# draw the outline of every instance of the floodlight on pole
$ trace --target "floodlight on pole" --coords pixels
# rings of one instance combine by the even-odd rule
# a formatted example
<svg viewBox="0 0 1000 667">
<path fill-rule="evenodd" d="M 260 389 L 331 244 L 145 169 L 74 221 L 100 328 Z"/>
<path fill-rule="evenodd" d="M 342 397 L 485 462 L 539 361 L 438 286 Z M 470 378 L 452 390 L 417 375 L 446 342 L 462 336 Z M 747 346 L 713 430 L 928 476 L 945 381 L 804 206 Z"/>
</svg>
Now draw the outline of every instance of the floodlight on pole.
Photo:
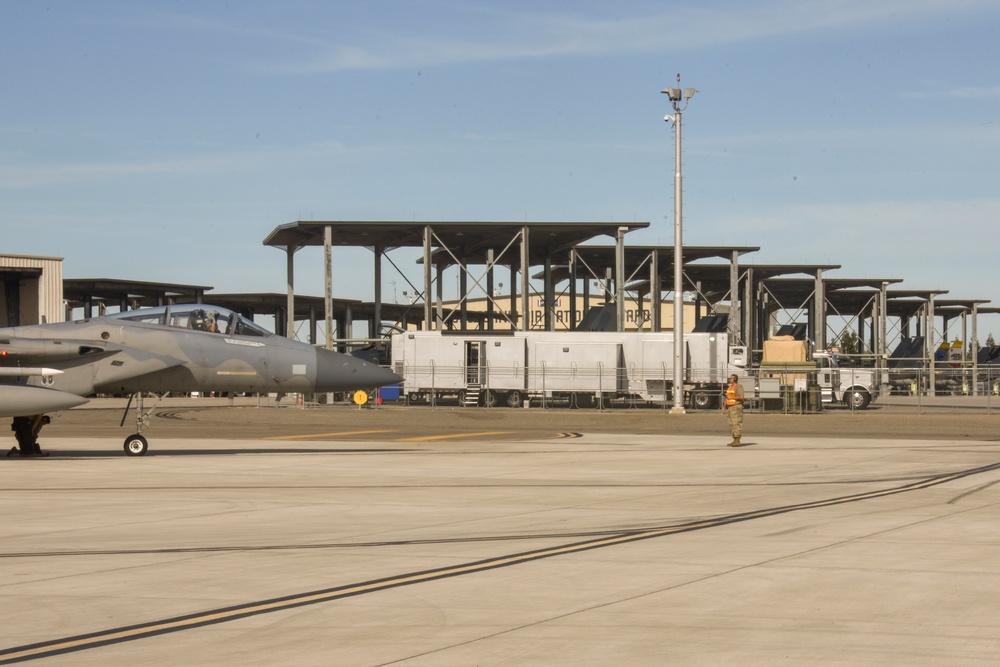
<svg viewBox="0 0 1000 667">
<path fill-rule="evenodd" d="M 685 414 L 683 385 L 684 377 L 683 351 L 684 347 L 683 314 L 683 285 L 682 214 L 681 128 L 682 113 L 697 90 L 691 87 L 683 90 L 679 87 L 681 75 L 677 74 L 678 88 L 665 88 L 661 92 L 668 95 L 674 111 L 673 115 L 667 114 L 663 120 L 674 123 L 675 133 L 674 225 L 674 270 L 673 323 L 674 337 L 672 406 L 670 413 Z"/>
</svg>

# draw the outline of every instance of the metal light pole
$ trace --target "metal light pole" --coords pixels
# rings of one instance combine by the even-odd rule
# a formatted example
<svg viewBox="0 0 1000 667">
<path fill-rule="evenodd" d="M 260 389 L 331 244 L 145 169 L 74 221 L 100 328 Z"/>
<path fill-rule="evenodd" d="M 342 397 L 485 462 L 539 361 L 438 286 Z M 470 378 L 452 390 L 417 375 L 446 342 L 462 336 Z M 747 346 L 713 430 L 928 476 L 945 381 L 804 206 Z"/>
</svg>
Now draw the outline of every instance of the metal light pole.
<svg viewBox="0 0 1000 667">
<path fill-rule="evenodd" d="M 681 129 L 682 113 L 686 108 L 691 97 L 698 91 L 692 88 L 682 89 L 677 87 L 664 89 L 660 92 L 668 95 L 675 113 L 664 117 L 665 122 L 673 122 L 675 127 L 675 168 L 674 251 L 674 285 L 673 308 L 674 312 L 673 323 L 674 335 L 673 404 L 670 414 L 685 414 L 683 385 L 684 375 L 683 361 L 684 339 L 683 320 L 682 231 L 682 181 L 681 158 Z M 680 82 L 680 75 L 678 74 L 678 87 Z"/>
</svg>

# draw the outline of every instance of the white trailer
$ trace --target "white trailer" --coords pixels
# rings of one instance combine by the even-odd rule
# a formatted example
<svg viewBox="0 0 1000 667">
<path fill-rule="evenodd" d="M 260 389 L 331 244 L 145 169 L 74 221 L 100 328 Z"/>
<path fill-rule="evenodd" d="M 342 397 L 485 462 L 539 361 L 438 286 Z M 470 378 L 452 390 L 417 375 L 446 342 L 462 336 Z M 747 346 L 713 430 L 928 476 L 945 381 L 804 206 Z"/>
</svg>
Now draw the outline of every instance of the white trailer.
<svg viewBox="0 0 1000 667">
<path fill-rule="evenodd" d="M 591 406 L 600 401 L 626 397 L 649 401 L 673 401 L 673 334 L 633 332 L 541 332 L 483 333 L 418 332 L 395 333 L 392 338 L 392 368 L 404 378 L 404 391 L 409 401 L 432 401 L 451 395 L 465 405 L 499 405 L 518 406 L 533 398 L 564 400 L 575 406 Z M 729 347 L 726 333 L 686 333 L 683 359 L 685 391 L 690 406 L 700 408 L 716 407 L 730 372 L 741 372 L 747 365 L 747 348 L 740 346 Z"/>
<path fill-rule="evenodd" d="M 527 390 L 526 379 L 527 353 L 524 338 L 511 335 L 496 334 L 468 335 L 444 335 L 440 332 L 417 332 L 393 333 L 391 347 L 392 368 L 399 368 L 404 379 L 402 390 L 411 403 L 451 396 L 458 397 L 460 404 L 479 401 L 483 386 L 491 388 L 490 403 L 502 395 L 512 405 L 521 405 L 521 394 Z"/>
</svg>

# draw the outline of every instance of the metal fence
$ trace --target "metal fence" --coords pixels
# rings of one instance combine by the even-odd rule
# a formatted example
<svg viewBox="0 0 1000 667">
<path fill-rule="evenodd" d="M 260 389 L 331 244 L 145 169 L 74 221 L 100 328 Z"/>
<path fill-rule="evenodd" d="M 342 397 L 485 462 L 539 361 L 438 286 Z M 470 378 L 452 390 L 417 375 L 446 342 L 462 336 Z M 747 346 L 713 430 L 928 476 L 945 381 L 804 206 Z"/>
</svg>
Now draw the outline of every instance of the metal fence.
<svg viewBox="0 0 1000 667">
<path fill-rule="evenodd" d="M 927 413 L 940 412 L 980 412 L 991 413 L 1000 410 L 1000 368 L 991 366 L 941 369 L 939 365 L 932 373 L 928 368 L 890 369 L 882 372 L 882 395 L 879 402 L 882 409 Z"/>
<path fill-rule="evenodd" d="M 488 409 L 520 407 L 618 409 L 668 409 L 673 406 L 672 369 L 664 365 L 653 367 L 618 367 L 602 365 L 566 367 L 485 366 L 473 369 L 463 365 L 431 364 L 394 369 L 408 378 L 399 399 L 407 403 L 436 406 L 477 405 Z M 815 369 L 810 367 L 768 368 L 738 371 L 747 397 L 746 410 L 761 413 L 803 414 L 826 410 L 855 411 L 866 401 L 855 401 L 839 387 L 860 386 L 860 377 L 875 374 L 875 385 L 870 392 L 869 410 L 910 412 L 992 412 L 1000 407 L 1000 367 L 925 369 L 881 369 L 861 368 Z M 718 369 L 687 369 L 686 374 L 685 408 L 691 410 L 720 408 L 725 382 Z"/>
</svg>

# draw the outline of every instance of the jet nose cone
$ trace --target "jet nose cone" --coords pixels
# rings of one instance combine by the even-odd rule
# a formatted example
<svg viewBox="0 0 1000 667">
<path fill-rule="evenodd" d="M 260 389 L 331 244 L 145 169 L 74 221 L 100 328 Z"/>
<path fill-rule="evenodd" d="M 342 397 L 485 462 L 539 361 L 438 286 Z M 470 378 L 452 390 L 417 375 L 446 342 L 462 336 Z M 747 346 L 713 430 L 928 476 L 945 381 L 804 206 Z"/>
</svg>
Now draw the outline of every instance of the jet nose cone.
<svg viewBox="0 0 1000 667">
<path fill-rule="evenodd" d="M 317 364 L 316 391 L 321 392 L 363 389 L 369 389 L 399 383 L 404 379 L 392 372 L 368 361 L 349 355 L 317 348 Z"/>
<path fill-rule="evenodd" d="M 386 369 L 371 363 L 363 362 L 366 367 L 358 371 L 358 376 L 361 380 L 359 386 L 362 388 L 372 388 L 401 383 L 404 379 L 395 373 Z"/>
</svg>

